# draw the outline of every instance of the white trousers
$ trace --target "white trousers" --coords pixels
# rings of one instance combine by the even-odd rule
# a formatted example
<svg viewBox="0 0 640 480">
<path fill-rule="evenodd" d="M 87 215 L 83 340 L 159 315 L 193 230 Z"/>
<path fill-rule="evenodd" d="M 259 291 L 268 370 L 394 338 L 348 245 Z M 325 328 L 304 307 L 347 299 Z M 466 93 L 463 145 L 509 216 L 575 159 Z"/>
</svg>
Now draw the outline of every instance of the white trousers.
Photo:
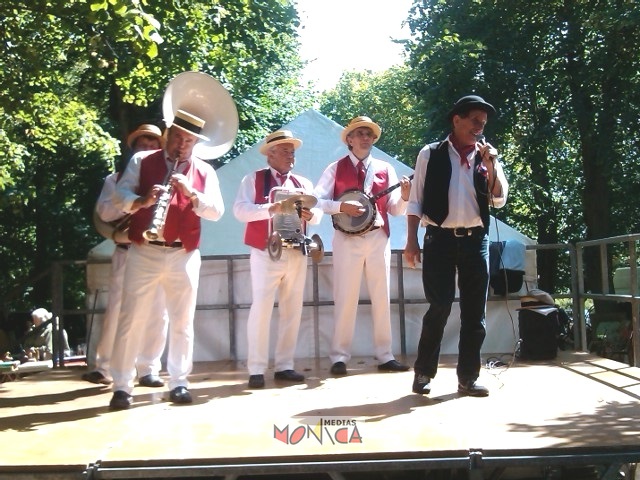
<svg viewBox="0 0 640 480">
<path fill-rule="evenodd" d="M 103 319 L 100 337 L 96 350 L 96 361 L 95 370 L 101 373 L 105 377 L 110 378 L 110 362 L 117 330 L 122 298 L 122 292 L 127 254 L 127 249 L 116 247 L 111 260 L 108 302 Z M 162 291 L 158 289 L 158 296 L 148 315 L 158 324 L 146 332 L 141 341 L 140 351 L 136 363 L 138 378 L 149 374 L 158 375 L 161 368 L 161 357 L 165 347 L 167 334 L 168 318 L 164 305 L 164 298 Z"/>
<path fill-rule="evenodd" d="M 355 326 L 361 281 L 365 280 L 371 301 L 374 348 L 376 358 L 381 365 L 393 359 L 390 314 L 390 263 L 391 253 L 389 239 L 382 228 L 358 236 L 350 236 L 338 231 L 334 232 L 333 245 L 333 290 L 335 307 L 334 312 L 334 331 L 330 356 L 332 363 L 340 361 L 347 363 L 351 357 L 351 349 Z"/>
<path fill-rule="evenodd" d="M 250 261 L 252 292 L 252 304 L 250 309 L 247 328 L 248 338 L 248 369 L 250 375 L 264 374 L 268 366 L 270 324 L 277 292 L 279 317 L 274 363 L 275 371 L 292 370 L 303 305 L 303 298 L 307 267 L 307 257 L 296 249 L 283 249 L 281 258 L 277 261 L 272 260 L 267 251 L 251 248 Z"/>
<path fill-rule="evenodd" d="M 158 288 L 162 289 L 166 302 L 166 307 L 169 319 L 169 348 L 167 358 L 167 369 L 170 376 L 169 389 L 188 385 L 187 377 L 192 370 L 194 337 L 193 326 L 201 260 L 199 249 L 189 252 L 181 248 L 168 248 L 160 246 L 134 244 L 130 247 L 125 268 L 122 303 L 111 363 L 111 375 L 113 379 L 113 391 L 121 390 L 131 394 L 135 374 L 135 362 L 138 355 L 142 338 L 149 329 L 157 328 L 149 314 L 155 302 Z"/>
</svg>

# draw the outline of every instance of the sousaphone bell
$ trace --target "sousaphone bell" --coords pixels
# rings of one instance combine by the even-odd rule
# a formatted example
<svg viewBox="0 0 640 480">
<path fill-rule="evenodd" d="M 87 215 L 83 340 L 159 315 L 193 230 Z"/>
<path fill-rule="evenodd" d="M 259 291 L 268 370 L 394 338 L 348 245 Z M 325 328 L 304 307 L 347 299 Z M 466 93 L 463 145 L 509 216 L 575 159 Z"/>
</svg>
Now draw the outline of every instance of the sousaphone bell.
<svg viewBox="0 0 640 480">
<path fill-rule="evenodd" d="M 172 125 L 176 110 L 183 110 L 204 120 L 205 124 L 201 132 L 208 140 L 198 142 L 193 149 L 193 154 L 202 159 L 208 160 L 218 158 L 227 153 L 233 145 L 237 134 L 239 122 L 236 105 L 230 94 L 219 81 L 207 74 L 201 72 L 190 71 L 179 74 L 170 81 L 165 91 L 162 104 L 164 120 L 167 125 Z"/>
</svg>

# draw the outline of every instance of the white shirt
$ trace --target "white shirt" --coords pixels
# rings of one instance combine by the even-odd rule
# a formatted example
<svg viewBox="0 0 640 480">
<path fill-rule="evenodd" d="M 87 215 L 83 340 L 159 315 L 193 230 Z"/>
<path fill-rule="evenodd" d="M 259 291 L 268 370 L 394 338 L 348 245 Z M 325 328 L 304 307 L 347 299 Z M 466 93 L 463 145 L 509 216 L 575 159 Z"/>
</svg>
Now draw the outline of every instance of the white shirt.
<svg viewBox="0 0 640 480">
<path fill-rule="evenodd" d="M 238 221 L 245 223 L 270 219 L 269 208 L 273 203 L 257 204 L 255 202 L 256 188 L 255 184 L 257 171 L 245 176 L 240 185 L 233 207 L 234 214 Z M 311 195 L 313 191 L 313 185 L 311 181 L 296 174 L 296 179 L 300 182 L 302 190 Z M 313 216 L 309 223 L 314 225 L 319 223 L 323 214 L 322 210 L 317 207 L 310 209 L 313 214 Z M 282 186 L 294 190 L 298 188 L 293 182 L 289 176 Z M 276 172 L 273 168 L 269 167 L 271 175 L 277 180 Z"/>
<path fill-rule="evenodd" d="M 331 215 L 340 213 L 341 201 L 333 199 L 336 177 L 337 166 L 340 160 L 332 163 L 326 168 L 316 186 L 314 193 L 318 200 L 318 206 L 324 210 L 324 212 Z M 398 178 L 394 168 L 382 160 L 376 159 L 370 155 L 363 160 L 366 171 L 365 183 L 372 177 L 371 173 L 380 170 L 386 169 L 388 173 L 388 184 L 391 186 L 398 184 Z M 393 215 L 404 215 L 406 210 L 407 202 L 401 198 L 400 188 L 395 188 L 389 195 L 387 206 L 388 214 Z M 349 152 L 349 157 L 355 168 L 359 160 L 353 153 Z M 375 226 L 381 226 L 383 222 L 379 212 L 375 221 Z"/>
<path fill-rule="evenodd" d="M 126 213 L 116 206 L 113 202 L 113 195 L 115 191 L 118 174 L 117 172 L 111 174 L 106 177 L 100 194 L 96 204 L 96 209 L 101 220 L 105 222 L 110 222 L 118 220 L 123 217 Z"/>
<path fill-rule="evenodd" d="M 480 213 L 473 181 L 474 161 L 477 149 L 471 152 L 468 158 L 471 168 L 465 164 L 461 165 L 461 158 L 459 154 L 447 137 L 448 153 L 452 169 L 448 192 L 449 214 L 441 226 L 445 228 L 472 227 L 483 225 Z M 413 180 L 406 214 L 420 217 L 422 226 L 435 225 L 433 221 L 423 214 L 422 207 L 425 178 L 430 155 L 430 149 L 438 146 L 441 142 L 436 142 L 426 146 L 419 152 L 416 163 L 414 180 Z M 494 197 L 490 206 L 499 208 L 505 205 L 508 192 L 508 184 L 500 163 L 496 160 L 495 169 L 502 188 L 502 197 Z"/>
<path fill-rule="evenodd" d="M 198 164 L 198 168 L 205 172 L 205 180 L 204 191 L 197 194 L 198 200 L 193 207 L 193 212 L 200 217 L 209 220 L 215 221 L 221 218 L 224 212 L 224 204 L 219 185 L 218 178 L 215 171 L 211 165 L 196 157 L 192 157 L 188 162 L 193 162 Z M 141 162 L 144 158 L 149 155 L 149 152 L 139 152 L 134 155 L 129 162 L 126 169 L 117 185 L 113 199 L 114 204 L 129 214 L 133 212 L 132 207 L 133 203 L 140 195 L 136 193 L 139 185 L 140 168 Z M 165 161 L 169 169 L 173 169 L 173 164 L 167 160 L 165 154 Z"/>
</svg>

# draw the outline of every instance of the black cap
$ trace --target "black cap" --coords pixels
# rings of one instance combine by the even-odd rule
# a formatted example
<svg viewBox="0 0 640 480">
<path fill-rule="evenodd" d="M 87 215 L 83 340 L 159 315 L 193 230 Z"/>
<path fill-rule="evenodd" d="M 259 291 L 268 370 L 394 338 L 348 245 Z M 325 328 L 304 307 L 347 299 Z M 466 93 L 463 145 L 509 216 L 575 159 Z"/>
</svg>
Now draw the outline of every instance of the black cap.
<svg viewBox="0 0 640 480">
<path fill-rule="evenodd" d="M 496 114 L 496 109 L 492 105 L 485 101 L 482 97 L 475 95 L 467 95 L 459 99 L 454 105 L 447 118 L 450 122 L 455 114 L 462 114 L 474 109 L 484 110 L 488 114 Z"/>
</svg>

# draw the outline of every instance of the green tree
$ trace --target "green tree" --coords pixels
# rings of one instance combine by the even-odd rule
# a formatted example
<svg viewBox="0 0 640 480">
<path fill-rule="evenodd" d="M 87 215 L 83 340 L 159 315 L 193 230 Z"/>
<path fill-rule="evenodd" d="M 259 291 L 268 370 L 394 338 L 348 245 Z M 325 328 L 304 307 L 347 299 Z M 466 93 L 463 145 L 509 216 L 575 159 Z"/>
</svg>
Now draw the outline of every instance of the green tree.
<svg viewBox="0 0 640 480">
<path fill-rule="evenodd" d="M 362 115 L 369 116 L 382 127 L 382 135 L 376 146 L 390 155 L 394 156 L 407 165 L 415 166 L 415 160 L 423 142 L 421 133 L 424 129 L 422 115 L 417 108 L 418 100 L 410 88 L 412 80 L 412 71 L 406 66 L 395 66 L 381 73 L 363 72 L 344 72 L 334 89 L 322 94 L 320 101 L 320 111 L 337 123 L 344 126 L 354 117 Z"/>
<path fill-rule="evenodd" d="M 638 211 L 638 201 L 630 196 L 633 185 L 615 172 L 630 170 L 627 165 L 637 156 L 637 146 L 628 141 L 630 120 L 638 114 L 638 50 L 628 47 L 638 40 L 638 14 L 631 1 L 598 2 L 594 0 L 575 1 L 461 0 L 443 2 L 435 1 L 415 1 L 409 22 L 415 37 L 408 45 L 411 66 L 415 71 L 415 88 L 430 121 L 430 132 L 440 132 L 446 129 L 441 116 L 433 112 L 446 112 L 457 98 L 470 92 L 478 93 L 498 107 L 501 116 L 489 126 L 487 136 L 504 151 L 512 190 L 508 207 L 498 214 L 544 243 L 611 236 L 637 226 L 637 220 L 620 216 L 614 205 L 620 199 L 635 204 L 624 211 Z M 554 291 L 557 278 L 557 260 L 551 254 L 538 265 L 543 288 Z M 588 288 L 597 289 L 599 265 L 594 257 L 587 259 Z M 615 200 L 612 195 L 615 190 L 626 193 Z"/>
<path fill-rule="evenodd" d="M 236 99 L 240 116 L 240 130 L 234 152 L 239 151 L 310 106 L 314 99 L 297 80 L 302 66 L 298 56 L 297 13 L 291 0 L 212 0 L 34 0 L 28 3 L 6 0 L 0 4 L 0 142 L 5 154 L 0 161 L 0 255 L 4 268 L 0 278 L 0 294 L 6 301 L 8 291 L 17 294 L 12 308 L 28 308 L 49 302 L 49 284 L 21 288 L 21 282 L 42 272 L 52 260 L 81 258 L 100 239 L 91 226 L 92 209 L 105 175 L 112 171 L 121 154 L 118 140 L 124 140 L 128 131 L 143 120 L 160 123 L 162 116 L 160 103 L 166 85 L 176 74 L 189 70 L 203 71 L 219 79 Z M 74 304 L 79 306 L 84 286 L 81 274 L 65 286 L 77 296 Z"/>
</svg>

